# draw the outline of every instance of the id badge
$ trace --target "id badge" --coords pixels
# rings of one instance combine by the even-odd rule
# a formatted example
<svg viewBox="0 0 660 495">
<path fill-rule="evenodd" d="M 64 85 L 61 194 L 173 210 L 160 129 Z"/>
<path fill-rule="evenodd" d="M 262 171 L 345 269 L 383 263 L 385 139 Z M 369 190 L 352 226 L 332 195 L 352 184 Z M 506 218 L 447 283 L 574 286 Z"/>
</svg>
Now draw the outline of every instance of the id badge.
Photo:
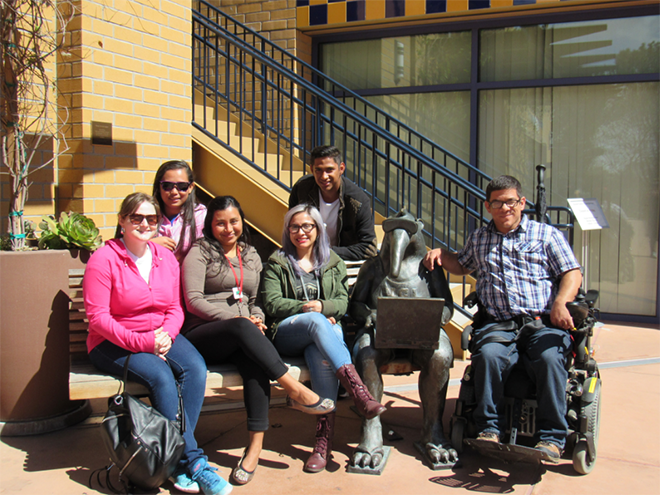
<svg viewBox="0 0 660 495">
<path fill-rule="evenodd" d="M 242 293 L 239 287 L 236 287 L 232 288 L 232 291 L 234 299 L 240 302 L 242 301 Z"/>
</svg>

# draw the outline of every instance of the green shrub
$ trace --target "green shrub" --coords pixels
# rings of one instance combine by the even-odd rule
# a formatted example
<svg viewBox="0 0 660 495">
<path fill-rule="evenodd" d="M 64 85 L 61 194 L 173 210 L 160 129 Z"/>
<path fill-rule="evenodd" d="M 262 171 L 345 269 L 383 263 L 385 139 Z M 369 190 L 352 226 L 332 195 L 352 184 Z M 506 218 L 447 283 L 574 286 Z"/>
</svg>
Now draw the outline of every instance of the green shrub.
<svg viewBox="0 0 660 495">
<path fill-rule="evenodd" d="M 93 220 L 81 214 L 74 212 L 69 212 L 69 214 L 62 212 L 58 221 L 56 222 L 53 216 L 43 216 L 39 226 L 43 230 L 39 239 L 39 249 L 65 249 L 80 248 L 90 251 L 94 251 L 103 244 L 101 238 Z"/>
</svg>

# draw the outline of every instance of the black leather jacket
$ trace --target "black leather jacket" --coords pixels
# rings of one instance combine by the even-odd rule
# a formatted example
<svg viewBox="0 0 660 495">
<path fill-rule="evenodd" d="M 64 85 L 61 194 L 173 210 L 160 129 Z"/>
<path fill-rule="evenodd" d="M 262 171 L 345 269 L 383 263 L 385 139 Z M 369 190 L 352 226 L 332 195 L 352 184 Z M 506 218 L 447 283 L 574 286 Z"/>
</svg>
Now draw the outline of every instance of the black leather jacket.
<svg viewBox="0 0 660 495">
<path fill-rule="evenodd" d="M 340 204 L 339 208 L 338 231 L 339 245 L 332 248 L 343 260 L 360 260 L 375 257 L 377 253 L 377 242 L 374 227 L 373 217 L 368 196 L 352 181 L 342 176 L 342 182 L 339 193 Z M 304 203 L 311 204 L 319 208 L 319 188 L 315 181 L 313 175 L 306 175 L 297 181 L 293 187 L 289 199 L 289 208 Z"/>
</svg>

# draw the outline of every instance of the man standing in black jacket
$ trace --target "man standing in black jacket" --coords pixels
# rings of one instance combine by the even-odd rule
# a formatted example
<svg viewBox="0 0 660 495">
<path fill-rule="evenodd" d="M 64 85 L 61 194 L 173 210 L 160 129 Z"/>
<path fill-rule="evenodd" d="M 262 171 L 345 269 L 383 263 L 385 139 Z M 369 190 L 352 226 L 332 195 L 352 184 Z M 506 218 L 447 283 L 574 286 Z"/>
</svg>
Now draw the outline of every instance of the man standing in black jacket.
<svg viewBox="0 0 660 495">
<path fill-rule="evenodd" d="M 372 212 L 368 196 L 354 183 L 343 176 L 345 168 L 339 149 L 331 145 L 323 145 L 313 149 L 311 153 L 311 175 L 304 176 L 293 186 L 289 200 L 289 208 L 304 203 L 311 204 L 318 208 L 324 220 L 333 250 L 344 260 L 359 260 L 375 257 L 377 253 L 377 245 Z"/>
</svg>

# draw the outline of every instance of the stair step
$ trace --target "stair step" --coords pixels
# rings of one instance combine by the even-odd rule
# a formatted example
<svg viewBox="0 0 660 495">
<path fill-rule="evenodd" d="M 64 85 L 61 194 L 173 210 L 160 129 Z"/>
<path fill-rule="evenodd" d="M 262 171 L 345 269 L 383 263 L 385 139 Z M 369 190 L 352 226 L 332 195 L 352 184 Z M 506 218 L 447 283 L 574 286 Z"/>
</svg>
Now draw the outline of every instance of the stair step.
<svg viewBox="0 0 660 495">
<path fill-rule="evenodd" d="M 468 325 L 472 323 L 472 320 L 468 318 L 460 312 L 455 310 L 452 319 L 453 322 L 462 328 L 464 328 Z"/>
</svg>

